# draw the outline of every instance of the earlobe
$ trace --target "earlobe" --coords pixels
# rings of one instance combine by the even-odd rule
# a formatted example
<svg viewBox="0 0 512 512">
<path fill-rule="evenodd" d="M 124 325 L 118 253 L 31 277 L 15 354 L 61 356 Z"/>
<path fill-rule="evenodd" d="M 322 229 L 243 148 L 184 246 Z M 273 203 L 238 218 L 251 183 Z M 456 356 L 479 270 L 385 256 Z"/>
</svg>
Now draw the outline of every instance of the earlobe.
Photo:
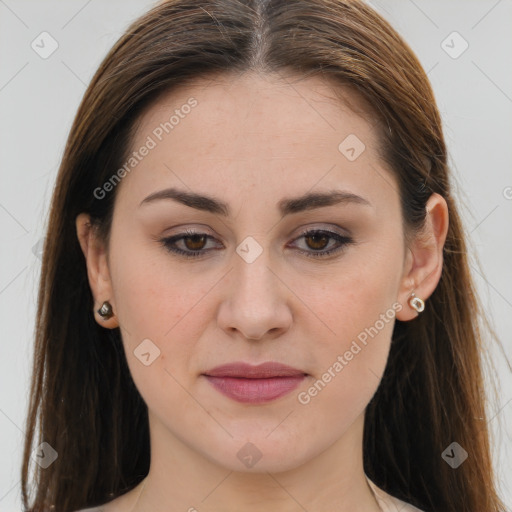
<svg viewBox="0 0 512 512">
<path fill-rule="evenodd" d="M 404 306 L 402 310 L 396 314 L 396 319 L 403 321 L 408 321 L 417 317 L 428 305 L 428 299 L 434 291 L 438 284 L 441 277 L 443 266 L 443 250 L 448 230 L 448 207 L 444 198 L 437 193 L 433 193 L 426 204 L 426 217 L 423 229 L 410 244 L 407 257 L 398 299 Z"/>
<path fill-rule="evenodd" d="M 95 230 L 91 222 L 88 214 L 82 213 L 76 217 L 76 224 L 77 236 L 86 261 L 87 274 L 89 283 L 94 300 L 94 315 L 97 322 L 102 326 L 108 328 L 114 328 L 119 326 L 117 318 L 115 314 L 115 304 L 113 300 L 113 293 L 106 251 L 104 245 L 98 238 Z M 108 302 L 108 306 L 104 305 Z"/>
</svg>

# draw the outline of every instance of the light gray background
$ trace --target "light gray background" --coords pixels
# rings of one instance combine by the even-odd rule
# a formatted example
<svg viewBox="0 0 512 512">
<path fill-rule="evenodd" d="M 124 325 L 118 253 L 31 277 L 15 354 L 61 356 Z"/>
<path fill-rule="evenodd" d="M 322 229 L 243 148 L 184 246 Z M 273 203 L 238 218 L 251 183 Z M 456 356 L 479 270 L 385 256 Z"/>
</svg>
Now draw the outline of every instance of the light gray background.
<svg viewBox="0 0 512 512">
<path fill-rule="evenodd" d="M 102 59 L 130 22 L 156 3 L 148 0 L 88 0 L 56 1 L 0 0 L 0 224 L 1 228 L 0 309 L 2 332 L 0 366 L 0 511 L 21 511 L 19 486 L 22 443 L 32 358 L 32 338 L 40 260 L 37 256 L 37 245 L 43 234 L 51 193 L 69 129 L 85 88 Z M 480 267 L 473 263 L 475 279 L 487 313 L 511 360 L 512 300 L 512 171 L 512 0 L 372 0 L 373 4 L 404 37 L 419 57 L 432 82 L 444 123 L 445 133 L 456 178 L 456 193 L 466 207 L 463 213 L 469 235 L 472 254 L 480 259 Z M 493 348 L 492 355 L 498 369 L 500 386 L 497 400 L 489 402 L 489 423 L 494 436 L 493 451 L 502 495 L 508 505 L 512 504 L 512 376 L 502 353 Z M 43 60 L 30 46 L 43 31 L 48 31 L 60 46 L 49 58 Z M 470 46 L 456 59 L 448 55 L 441 44 L 452 46 L 451 52 L 458 52 L 464 43 L 458 36 L 448 36 L 456 30 Z"/>
</svg>

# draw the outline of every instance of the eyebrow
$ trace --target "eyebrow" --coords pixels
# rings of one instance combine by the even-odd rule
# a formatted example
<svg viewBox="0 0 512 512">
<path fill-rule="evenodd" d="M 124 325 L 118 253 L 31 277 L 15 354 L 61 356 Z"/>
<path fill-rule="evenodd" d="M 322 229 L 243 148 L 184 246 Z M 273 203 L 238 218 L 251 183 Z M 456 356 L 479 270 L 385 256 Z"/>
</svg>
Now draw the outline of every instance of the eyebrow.
<svg viewBox="0 0 512 512">
<path fill-rule="evenodd" d="M 284 198 L 278 202 L 278 209 L 282 216 L 293 214 L 308 210 L 340 204 L 356 204 L 366 206 L 371 206 L 370 202 L 362 197 L 347 191 L 334 190 L 329 192 L 319 193 L 307 193 L 301 196 L 293 198 Z M 174 188 L 168 188 L 151 194 L 141 201 L 139 206 L 161 200 L 173 200 L 192 208 L 199 210 L 221 215 L 229 218 L 231 210 L 228 204 L 220 200 L 210 196 L 195 193 Z"/>
</svg>

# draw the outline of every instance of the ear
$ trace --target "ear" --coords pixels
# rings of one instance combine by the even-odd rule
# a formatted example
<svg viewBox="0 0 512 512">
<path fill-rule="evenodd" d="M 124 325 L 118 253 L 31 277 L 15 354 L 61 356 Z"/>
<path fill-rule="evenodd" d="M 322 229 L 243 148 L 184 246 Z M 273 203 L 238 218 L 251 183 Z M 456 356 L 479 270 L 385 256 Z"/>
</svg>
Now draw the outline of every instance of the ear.
<svg viewBox="0 0 512 512">
<path fill-rule="evenodd" d="M 108 264 L 107 253 L 103 243 L 99 239 L 95 230 L 90 221 L 90 215 L 81 212 L 76 218 L 76 226 L 77 234 L 81 248 L 86 260 L 87 272 L 89 284 L 94 298 L 94 313 L 96 321 L 103 327 L 110 328 L 114 328 L 119 326 L 118 320 L 115 314 L 116 310 L 111 279 Z M 110 319 L 104 319 L 98 312 L 99 307 L 100 308 L 104 301 L 109 301 L 112 307 L 114 314 Z"/>
<path fill-rule="evenodd" d="M 427 213 L 424 227 L 408 245 L 404 266 L 404 271 L 399 291 L 398 300 L 403 307 L 396 315 L 397 320 L 408 321 L 419 315 L 409 304 L 409 300 L 413 292 L 419 298 L 426 302 L 425 307 L 428 307 L 427 300 L 434 291 L 441 277 L 443 266 L 443 249 L 448 230 L 449 220 L 448 207 L 444 197 L 434 192 L 427 202 L 426 207 Z"/>
</svg>

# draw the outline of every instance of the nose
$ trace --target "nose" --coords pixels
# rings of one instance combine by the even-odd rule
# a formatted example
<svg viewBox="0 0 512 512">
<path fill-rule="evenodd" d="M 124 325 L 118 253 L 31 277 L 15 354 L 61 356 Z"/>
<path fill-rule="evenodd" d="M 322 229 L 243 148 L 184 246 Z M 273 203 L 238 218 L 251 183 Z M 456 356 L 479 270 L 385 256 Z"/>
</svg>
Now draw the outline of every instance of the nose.
<svg viewBox="0 0 512 512">
<path fill-rule="evenodd" d="M 223 289 L 226 292 L 218 313 L 218 326 L 230 335 L 237 333 L 244 338 L 252 340 L 259 340 L 278 337 L 290 328 L 292 320 L 292 313 L 290 309 L 290 301 L 292 293 L 275 270 L 271 266 L 268 255 L 268 250 L 264 250 L 255 260 L 249 263 L 237 254 L 234 255 L 234 268 L 228 275 Z"/>
</svg>

